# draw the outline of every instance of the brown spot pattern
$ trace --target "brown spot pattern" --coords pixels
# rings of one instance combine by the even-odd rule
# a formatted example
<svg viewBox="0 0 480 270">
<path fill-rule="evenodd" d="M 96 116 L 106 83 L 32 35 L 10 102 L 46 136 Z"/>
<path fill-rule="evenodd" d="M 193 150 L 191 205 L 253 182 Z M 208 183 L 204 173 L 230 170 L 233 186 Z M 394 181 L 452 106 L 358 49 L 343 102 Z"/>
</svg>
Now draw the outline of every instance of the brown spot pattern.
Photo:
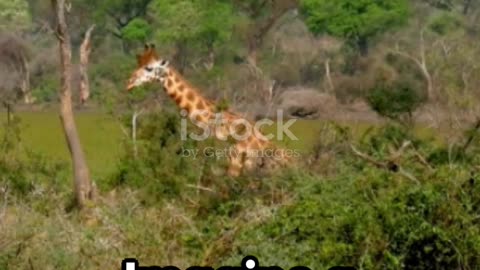
<svg viewBox="0 0 480 270">
<path fill-rule="evenodd" d="M 187 98 L 189 101 L 193 101 L 195 100 L 195 96 L 193 92 L 191 91 L 190 90 L 187 94 Z"/>
<path fill-rule="evenodd" d="M 204 102 L 202 101 L 198 101 L 197 106 L 198 109 L 200 110 L 204 110 L 206 108 Z"/>
<path fill-rule="evenodd" d="M 175 98 L 175 103 L 179 105 L 180 105 L 182 100 L 182 96 L 180 95 Z"/>
<path fill-rule="evenodd" d="M 192 112 L 192 107 L 190 103 L 187 103 L 185 107 L 185 108 L 189 114 L 190 113 Z"/>
</svg>

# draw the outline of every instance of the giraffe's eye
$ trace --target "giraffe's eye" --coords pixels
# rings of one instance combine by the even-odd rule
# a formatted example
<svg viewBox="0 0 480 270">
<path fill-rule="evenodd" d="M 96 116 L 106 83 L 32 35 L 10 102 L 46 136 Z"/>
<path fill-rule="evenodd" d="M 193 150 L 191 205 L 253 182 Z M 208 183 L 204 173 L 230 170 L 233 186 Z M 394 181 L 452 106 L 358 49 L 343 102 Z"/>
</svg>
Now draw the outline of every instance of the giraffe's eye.
<svg viewBox="0 0 480 270">
<path fill-rule="evenodd" d="M 145 69 L 148 73 L 149 72 L 153 71 L 153 68 L 151 67 L 145 67 Z"/>
</svg>

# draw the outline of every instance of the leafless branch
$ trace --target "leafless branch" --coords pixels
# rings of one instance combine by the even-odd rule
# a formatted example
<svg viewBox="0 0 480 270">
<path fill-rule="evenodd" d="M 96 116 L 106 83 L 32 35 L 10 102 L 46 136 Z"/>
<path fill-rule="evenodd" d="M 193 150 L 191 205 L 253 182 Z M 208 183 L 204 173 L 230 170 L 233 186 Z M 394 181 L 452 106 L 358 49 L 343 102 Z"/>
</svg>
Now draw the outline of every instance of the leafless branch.
<svg viewBox="0 0 480 270">
<path fill-rule="evenodd" d="M 410 142 L 405 142 L 400 149 L 388 158 L 386 162 L 379 161 L 368 155 L 360 151 L 352 145 L 350 145 L 352 152 L 358 157 L 372 164 L 378 168 L 383 169 L 387 171 L 396 173 L 400 175 L 417 184 L 420 184 L 419 180 L 410 173 L 404 170 L 393 158 L 399 158 L 407 147 L 410 145 Z"/>
<path fill-rule="evenodd" d="M 427 64 L 426 55 L 426 48 L 424 35 L 425 29 L 420 30 L 419 46 L 419 56 L 417 57 L 407 53 L 400 50 L 398 44 L 397 44 L 395 49 L 391 49 L 390 52 L 398 55 L 410 60 L 416 64 L 419 68 L 425 78 L 427 85 L 427 91 L 429 99 L 433 99 L 435 97 L 434 95 L 433 80 Z"/>
<path fill-rule="evenodd" d="M 89 56 L 91 52 L 91 35 L 96 25 L 92 25 L 87 31 L 84 39 L 81 45 L 80 50 L 80 74 L 81 78 L 80 83 L 80 99 L 82 104 L 86 102 L 90 95 L 90 90 L 88 74 L 88 70 Z"/>
<path fill-rule="evenodd" d="M 186 186 L 190 188 L 196 189 L 199 190 L 206 191 L 212 193 L 216 193 L 213 189 L 201 186 L 202 185 L 195 185 L 187 184 Z"/>
<path fill-rule="evenodd" d="M 387 164 L 376 160 L 372 157 L 366 154 L 361 152 L 356 148 L 352 145 L 350 145 L 352 151 L 355 155 L 368 162 L 373 164 L 374 165 L 379 168 L 383 168 L 384 169 L 388 167 Z"/>
<path fill-rule="evenodd" d="M 144 109 L 140 109 L 139 111 L 135 111 L 133 115 L 132 116 L 132 140 L 133 146 L 134 156 L 136 159 L 138 155 L 137 140 L 137 123 L 138 117 L 142 115 L 144 113 Z"/>
</svg>

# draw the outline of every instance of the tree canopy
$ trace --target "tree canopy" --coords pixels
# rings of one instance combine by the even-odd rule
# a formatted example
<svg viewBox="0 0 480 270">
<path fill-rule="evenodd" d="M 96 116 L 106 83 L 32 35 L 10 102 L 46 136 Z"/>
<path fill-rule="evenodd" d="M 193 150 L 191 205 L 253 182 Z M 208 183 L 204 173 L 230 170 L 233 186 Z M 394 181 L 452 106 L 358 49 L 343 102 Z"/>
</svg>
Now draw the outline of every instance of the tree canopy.
<svg viewBox="0 0 480 270">
<path fill-rule="evenodd" d="M 408 2 L 405 0 L 387 0 L 383 1 L 369 0 L 339 0 L 335 1 L 325 0 L 303 0 L 301 8 L 306 18 L 306 22 L 310 30 L 314 33 L 325 33 L 344 38 L 356 45 L 363 53 L 367 48 L 369 39 L 396 26 L 403 24 L 407 21 L 408 9 Z"/>
<path fill-rule="evenodd" d="M 0 0 L 0 29 L 4 28 L 15 27 L 24 27 L 30 23 L 31 21 L 28 4 L 26 0 Z"/>
<path fill-rule="evenodd" d="M 172 43 L 194 41 L 201 41 L 205 45 L 212 46 L 217 43 L 227 40 L 230 36 L 232 30 L 234 13 L 230 4 L 219 1 L 195 0 L 169 0 L 165 1 L 156 1 L 152 6 L 152 17 L 156 26 L 156 35 L 160 40 Z"/>
</svg>

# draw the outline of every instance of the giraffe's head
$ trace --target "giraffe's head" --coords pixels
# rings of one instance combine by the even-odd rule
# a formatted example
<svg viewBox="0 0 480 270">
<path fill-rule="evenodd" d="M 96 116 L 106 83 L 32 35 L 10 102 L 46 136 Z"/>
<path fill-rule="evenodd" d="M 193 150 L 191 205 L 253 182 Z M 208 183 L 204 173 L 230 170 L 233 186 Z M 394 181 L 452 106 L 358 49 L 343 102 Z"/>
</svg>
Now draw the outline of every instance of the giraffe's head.
<svg viewBox="0 0 480 270">
<path fill-rule="evenodd" d="M 146 44 L 143 54 L 137 55 L 137 68 L 132 74 L 128 82 L 127 86 L 127 90 L 131 90 L 134 88 L 150 82 L 161 80 L 165 73 L 168 69 L 169 63 L 167 60 L 161 59 L 158 56 L 155 50 L 155 46 L 152 44 Z"/>
</svg>

